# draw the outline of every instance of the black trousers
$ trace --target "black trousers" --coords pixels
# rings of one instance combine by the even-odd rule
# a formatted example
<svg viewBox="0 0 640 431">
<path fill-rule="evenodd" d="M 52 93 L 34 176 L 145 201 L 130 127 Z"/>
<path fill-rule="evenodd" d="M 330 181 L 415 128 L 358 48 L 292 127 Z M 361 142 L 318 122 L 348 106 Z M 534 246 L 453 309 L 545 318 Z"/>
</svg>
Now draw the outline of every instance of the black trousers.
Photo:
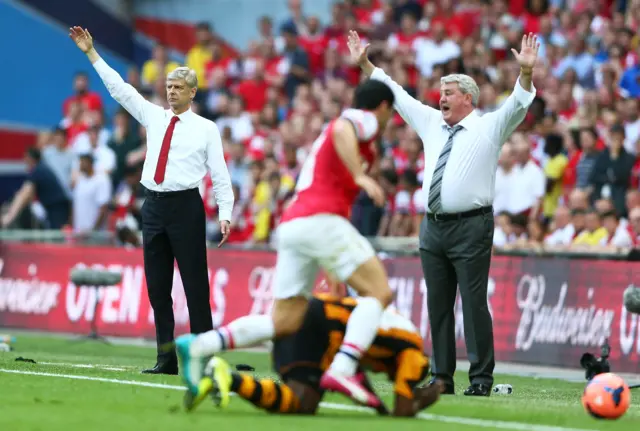
<svg viewBox="0 0 640 431">
<path fill-rule="evenodd" d="M 210 291 L 208 277 L 204 205 L 197 188 L 183 191 L 159 193 L 146 190 L 147 197 L 142 208 L 142 224 L 144 264 L 149 300 L 154 312 L 159 362 L 175 359 L 175 352 L 160 348 L 166 343 L 173 341 L 175 324 L 171 294 L 174 271 L 174 258 L 177 262 L 185 291 L 189 315 L 191 333 L 201 333 L 213 329 L 211 308 L 209 303 Z"/>
<path fill-rule="evenodd" d="M 432 369 L 434 376 L 447 383 L 452 383 L 456 365 L 455 320 L 454 308 L 458 285 L 462 302 L 465 338 L 468 357 L 470 362 L 469 377 L 470 383 L 493 385 L 493 372 L 495 365 L 492 319 L 488 306 L 487 292 L 494 230 L 494 221 L 492 211 L 489 207 L 485 213 L 455 220 L 443 221 L 430 220 L 425 216 L 420 229 L 420 252 L 423 271 L 427 286 L 427 303 L 433 347 Z"/>
</svg>

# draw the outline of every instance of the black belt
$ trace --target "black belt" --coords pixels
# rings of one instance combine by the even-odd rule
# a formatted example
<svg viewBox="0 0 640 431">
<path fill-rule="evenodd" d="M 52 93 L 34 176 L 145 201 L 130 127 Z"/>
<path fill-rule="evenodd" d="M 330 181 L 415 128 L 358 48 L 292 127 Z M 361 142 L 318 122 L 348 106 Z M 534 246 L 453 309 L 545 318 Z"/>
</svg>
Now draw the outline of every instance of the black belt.
<svg viewBox="0 0 640 431">
<path fill-rule="evenodd" d="M 158 199 L 165 198 L 176 197 L 188 194 L 191 194 L 195 192 L 199 192 L 197 188 L 181 190 L 173 191 L 155 191 L 145 188 L 145 195 L 150 198 L 154 198 Z"/>
<path fill-rule="evenodd" d="M 441 213 L 437 214 L 431 213 L 427 213 L 426 216 L 428 220 L 437 221 L 450 221 L 463 219 L 489 213 L 493 213 L 493 206 L 487 206 L 467 211 L 458 213 Z"/>
</svg>

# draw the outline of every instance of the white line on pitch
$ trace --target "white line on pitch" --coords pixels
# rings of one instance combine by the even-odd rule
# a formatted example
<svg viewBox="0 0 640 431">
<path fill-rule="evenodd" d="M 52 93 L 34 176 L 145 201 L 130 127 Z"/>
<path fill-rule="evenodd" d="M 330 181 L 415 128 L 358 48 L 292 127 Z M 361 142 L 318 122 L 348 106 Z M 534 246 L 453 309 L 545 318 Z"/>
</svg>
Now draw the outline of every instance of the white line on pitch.
<svg viewBox="0 0 640 431">
<path fill-rule="evenodd" d="M 38 365 L 44 365 L 64 367 L 80 368 L 89 369 L 98 369 L 112 371 L 127 371 L 127 369 L 122 367 L 113 367 L 108 365 L 94 364 L 79 364 L 69 363 L 47 362 L 37 362 Z"/>
<path fill-rule="evenodd" d="M 424 420 L 474 426 L 486 428 L 511 430 L 522 431 L 594 431 L 592 430 L 551 426 L 505 421 L 500 421 L 470 418 L 429 414 L 425 413 L 420 413 L 417 417 Z M 131 380 L 125 380 L 78 375 L 61 374 L 7 369 L 0 369 L 0 372 L 15 374 L 62 378 L 68 379 L 93 381 L 154 388 L 185 391 L 183 386 L 163 384 Z M 324 408 L 336 410 L 366 412 L 370 413 L 374 411 L 364 407 L 346 405 L 335 403 L 324 402 L 319 405 Z"/>
</svg>

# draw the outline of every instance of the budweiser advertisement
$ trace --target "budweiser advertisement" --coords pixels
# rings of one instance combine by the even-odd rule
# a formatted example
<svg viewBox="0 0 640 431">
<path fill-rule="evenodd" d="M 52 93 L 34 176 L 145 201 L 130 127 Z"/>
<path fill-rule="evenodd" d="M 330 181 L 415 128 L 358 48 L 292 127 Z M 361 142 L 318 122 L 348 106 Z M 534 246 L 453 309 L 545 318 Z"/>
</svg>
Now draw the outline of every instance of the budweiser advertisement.
<svg viewBox="0 0 640 431">
<path fill-rule="evenodd" d="M 640 274 L 637 263 L 536 258 L 494 257 L 489 280 L 488 303 L 493 318 L 496 359 L 502 361 L 573 367 L 579 366 L 579 358 L 586 350 L 598 354 L 600 346 L 608 339 L 612 348 L 611 361 L 614 371 L 637 372 L 640 355 L 640 316 L 628 314 L 622 304 L 623 292 Z M 141 251 L 116 248 L 78 247 L 32 244 L 5 244 L 0 245 L 0 326 L 82 334 L 89 332 L 95 309 L 98 331 L 103 335 L 155 338 L 153 311 L 148 303 Z M 246 314 L 269 313 L 272 302 L 271 288 L 274 272 L 275 255 L 270 252 L 211 250 L 208 256 L 209 266 L 210 298 L 214 324 L 221 325 Z M 413 320 L 425 339 L 425 351 L 430 352 L 430 332 L 427 308 L 427 288 L 417 258 L 392 258 L 385 261 L 398 310 Z M 82 266 L 123 272 L 121 284 L 98 289 L 74 285 L 69 279 L 71 269 Z M 173 283 L 173 297 L 177 333 L 189 332 L 188 311 L 179 273 L 176 268 Z M 461 303 L 458 297 L 455 307 L 458 356 L 465 358 L 464 329 Z"/>
</svg>

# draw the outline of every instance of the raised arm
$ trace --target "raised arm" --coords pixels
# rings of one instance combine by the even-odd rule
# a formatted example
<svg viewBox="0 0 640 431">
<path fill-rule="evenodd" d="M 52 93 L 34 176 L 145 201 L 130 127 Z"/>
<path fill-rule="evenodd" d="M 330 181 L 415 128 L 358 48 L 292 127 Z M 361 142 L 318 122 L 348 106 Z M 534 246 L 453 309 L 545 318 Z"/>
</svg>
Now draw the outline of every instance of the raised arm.
<svg viewBox="0 0 640 431">
<path fill-rule="evenodd" d="M 125 82 L 120 75 L 107 64 L 100 56 L 95 49 L 92 38 L 88 30 L 77 26 L 70 28 L 69 36 L 76 44 L 88 57 L 112 97 L 121 105 L 139 122 L 147 128 L 150 119 L 154 112 L 163 113 L 163 108 L 148 101 L 141 95 L 137 92 L 135 88 Z"/>
<path fill-rule="evenodd" d="M 531 104 L 535 98 L 536 90 L 532 82 L 533 69 L 537 58 L 538 50 L 540 45 L 536 36 L 531 33 L 522 37 L 522 47 L 519 53 L 514 49 L 512 50 L 521 68 L 519 76 L 513 91 L 498 110 L 484 115 L 483 117 L 490 121 L 482 122 L 489 128 L 489 132 L 495 137 L 492 141 L 501 146 L 523 121 Z"/>
<path fill-rule="evenodd" d="M 225 242 L 230 232 L 230 223 L 233 209 L 234 197 L 230 176 L 226 165 L 220 133 L 215 123 L 210 122 L 211 128 L 207 145 L 207 162 L 212 180 L 214 193 L 219 210 L 219 219 L 223 238 L 219 245 L 220 246 Z"/>
<path fill-rule="evenodd" d="M 436 115 L 440 115 L 439 111 L 424 104 L 410 96 L 407 92 L 381 69 L 374 66 L 369 59 L 367 52 L 370 44 L 363 46 L 356 31 L 350 31 L 348 38 L 348 45 L 351 55 L 352 61 L 359 66 L 368 77 L 381 81 L 388 85 L 392 90 L 395 97 L 394 108 L 411 127 L 416 131 L 428 124 L 430 116 Z"/>
</svg>

